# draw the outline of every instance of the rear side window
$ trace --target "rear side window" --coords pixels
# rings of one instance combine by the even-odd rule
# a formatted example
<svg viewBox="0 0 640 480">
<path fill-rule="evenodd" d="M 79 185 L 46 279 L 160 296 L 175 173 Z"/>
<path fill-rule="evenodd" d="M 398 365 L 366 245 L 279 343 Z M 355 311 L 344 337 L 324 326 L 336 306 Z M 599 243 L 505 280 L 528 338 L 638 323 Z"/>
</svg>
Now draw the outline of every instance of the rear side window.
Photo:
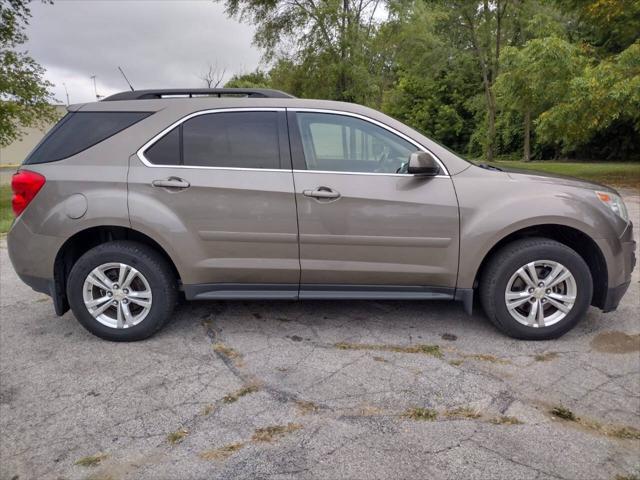
<svg viewBox="0 0 640 480">
<path fill-rule="evenodd" d="M 159 165 L 180 165 L 206 167 L 273 169 L 280 169 L 280 157 L 277 112 L 225 112 L 199 115 L 188 120 L 173 129 L 145 151 L 145 156 L 149 162 Z"/>
<path fill-rule="evenodd" d="M 23 164 L 34 164 L 51 162 L 70 157 L 99 143 L 134 124 L 150 115 L 152 112 L 70 112 L 60 120 L 27 158 Z"/>
<path fill-rule="evenodd" d="M 168 133 L 161 138 L 145 151 L 145 155 L 151 163 L 159 165 L 177 165 L 181 164 L 180 133 L 180 126 L 174 128 Z"/>
</svg>

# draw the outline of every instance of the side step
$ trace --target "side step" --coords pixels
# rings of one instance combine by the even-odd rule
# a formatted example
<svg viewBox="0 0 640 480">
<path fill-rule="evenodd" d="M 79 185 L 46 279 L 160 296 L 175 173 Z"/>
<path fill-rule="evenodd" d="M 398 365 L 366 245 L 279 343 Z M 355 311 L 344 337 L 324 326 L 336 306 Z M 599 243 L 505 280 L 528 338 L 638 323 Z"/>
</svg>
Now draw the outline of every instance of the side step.
<svg viewBox="0 0 640 480">
<path fill-rule="evenodd" d="M 464 310 L 471 316 L 473 308 L 473 289 L 459 289 L 444 287 L 406 286 L 364 285 L 286 284 L 251 284 L 220 283 L 214 284 L 183 285 L 186 300 L 357 300 L 451 300 L 462 301 Z"/>
</svg>

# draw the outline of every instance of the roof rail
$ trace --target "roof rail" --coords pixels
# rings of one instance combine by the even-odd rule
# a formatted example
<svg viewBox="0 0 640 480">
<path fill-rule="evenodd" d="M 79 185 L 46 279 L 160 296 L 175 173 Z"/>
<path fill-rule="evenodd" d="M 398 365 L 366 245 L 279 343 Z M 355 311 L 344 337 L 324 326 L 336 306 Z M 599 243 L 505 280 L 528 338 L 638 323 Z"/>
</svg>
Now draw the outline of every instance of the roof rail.
<svg viewBox="0 0 640 480">
<path fill-rule="evenodd" d="M 253 98 L 296 98 L 291 95 L 278 90 L 257 88 L 189 88 L 183 89 L 160 89 L 129 91 L 122 92 L 106 97 L 101 101 L 117 101 L 132 100 L 161 99 L 165 97 L 186 97 L 191 98 L 195 96 L 245 96 Z"/>
</svg>

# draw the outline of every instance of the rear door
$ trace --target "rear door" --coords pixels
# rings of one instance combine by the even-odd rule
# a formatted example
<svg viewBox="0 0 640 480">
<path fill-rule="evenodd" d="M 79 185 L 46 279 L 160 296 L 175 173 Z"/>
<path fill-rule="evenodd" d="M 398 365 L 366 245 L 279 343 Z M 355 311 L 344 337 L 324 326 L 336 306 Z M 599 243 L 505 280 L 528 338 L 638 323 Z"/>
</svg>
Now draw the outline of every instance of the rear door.
<svg viewBox="0 0 640 480">
<path fill-rule="evenodd" d="M 289 110 L 288 114 L 293 158 L 300 238 L 301 298 L 329 296 L 408 298 L 438 298 L 439 291 L 451 296 L 456 280 L 458 259 L 459 229 L 458 206 L 452 182 L 443 165 L 437 177 L 420 177 L 405 173 L 410 153 L 424 148 L 409 138 L 376 121 L 354 114 L 303 109 Z"/>
<path fill-rule="evenodd" d="M 261 297 L 264 290 L 272 290 L 275 297 L 292 299 L 298 294 L 299 270 L 296 211 L 285 114 L 284 109 L 233 109 L 198 112 L 169 127 L 149 142 L 132 158 L 128 180 L 130 217 L 133 228 L 148 234 L 169 250 L 176 261 L 188 297 L 212 298 L 221 297 Z"/>
</svg>

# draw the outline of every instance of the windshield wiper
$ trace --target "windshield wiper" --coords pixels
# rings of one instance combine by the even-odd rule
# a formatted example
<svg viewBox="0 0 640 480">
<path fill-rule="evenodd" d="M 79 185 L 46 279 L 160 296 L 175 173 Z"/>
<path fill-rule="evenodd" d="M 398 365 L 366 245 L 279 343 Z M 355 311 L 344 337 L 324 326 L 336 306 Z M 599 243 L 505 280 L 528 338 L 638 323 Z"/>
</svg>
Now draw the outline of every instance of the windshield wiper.
<svg viewBox="0 0 640 480">
<path fill-rule="evenodd" d="M 500 171 L 504 171 L 502 168 L 494 166 L 489 164 L 483 163 L 479 164 L 477 164 L 478 167 L 489 170 Z"/>
</svg>

